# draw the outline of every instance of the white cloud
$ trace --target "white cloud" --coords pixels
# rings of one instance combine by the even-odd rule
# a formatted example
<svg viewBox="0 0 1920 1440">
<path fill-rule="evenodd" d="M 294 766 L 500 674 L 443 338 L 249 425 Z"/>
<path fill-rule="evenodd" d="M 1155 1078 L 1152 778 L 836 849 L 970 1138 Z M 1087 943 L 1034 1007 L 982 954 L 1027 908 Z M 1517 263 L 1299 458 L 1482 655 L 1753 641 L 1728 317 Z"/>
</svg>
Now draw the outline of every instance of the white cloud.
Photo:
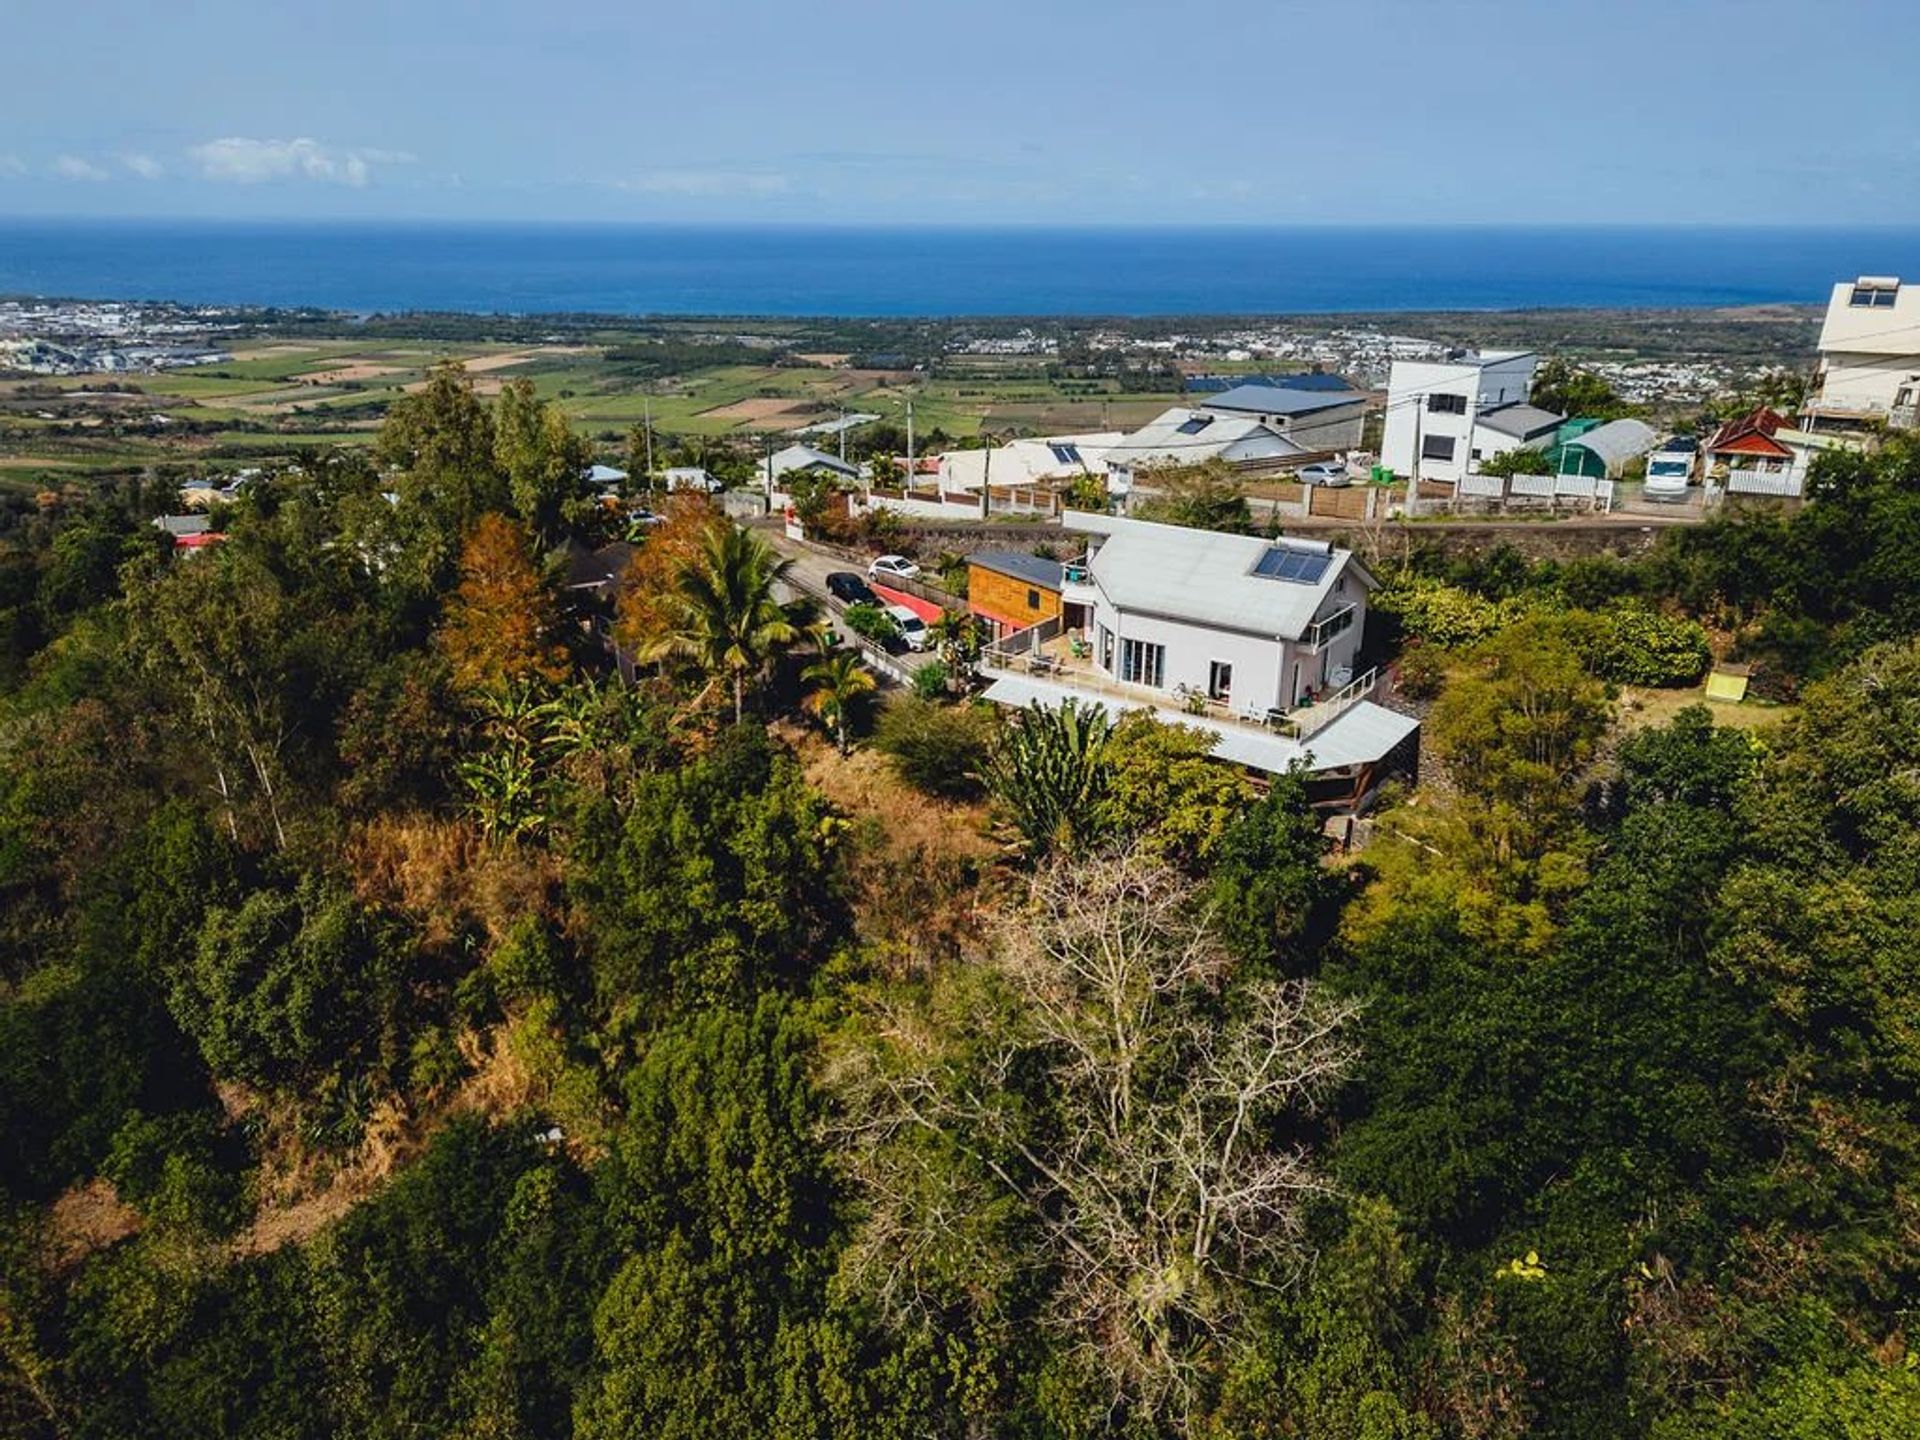
<svg viewBox="0 0 1920 1440">
<path fill-rule="evenodd" d="M 52 168 L 55 175 L 62 179 L 78 181 L 104 181 L 110 178 L 108 170 L 83 158 L 68 154 L 62 154 L 56 158 Z"/>
<path fill-rule="evenodd" d="M 18 157 L 10 154 L 0 154 L 0 179 L 9 179 L 20 178 L 26 175 L 27 167 Z"/>
<path fill-rule="evenodd" d="M 127 153 L 120 156 L 121 162 L 128 172 L 143 180 L 155 180 L 165 175 L 165 167 L 152 157 L 141 153 Z"/>
<path fill-rule="evenodd" d="M 624 181 L 615 181 L 615 188 L 644 193 L 686 196 L 752 196 L 782 193 L 789 188 L 788 177 L 777 173 L 690 169 L 653 171 Z"/>
<path fill-rule="evenodd" d="M 407 152 L 377 149 L 338 149 L 306 137 L 280 141 L 227 136 L 195 147 L 190 152 L 206 179 L 245 184 L 284 179 L 301 179 L 359 187 L 367 184 L 374 166 L 412 163 L 414 157 Z"/>
</svg>

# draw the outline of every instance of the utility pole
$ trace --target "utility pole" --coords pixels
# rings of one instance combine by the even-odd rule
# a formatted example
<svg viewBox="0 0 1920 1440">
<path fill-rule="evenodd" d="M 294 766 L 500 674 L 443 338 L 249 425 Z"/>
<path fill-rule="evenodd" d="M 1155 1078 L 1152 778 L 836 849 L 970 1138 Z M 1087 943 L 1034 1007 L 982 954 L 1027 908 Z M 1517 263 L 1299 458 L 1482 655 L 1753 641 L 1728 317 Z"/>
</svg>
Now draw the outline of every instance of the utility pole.
<svg viewBox="0 0 1920 1440">
<path fill-rule="evenodd" d="M 990 480 L 992 445 L 989 435 L 983 458 L 983 481 L 981 489 L 981 504 L 980 519 L 986 520 L 991 518 L 991 501 Z"/>
<path fill-rule="evenodd" d="M 653 450 L 653 440 L 651 422 L 650 395 L 643 399 L 645 443 L 645 458 L 647 470 L 647 488 L 651 497 L 655 487 L 655 472 Z"/>
<path fill-rule="evenodd" d="M 838 432 L 839 440 L 838 453 L 840 461 L 845 462 L 847 438 L 846 415 L 844 404 L 839 409 L 839 417 Z"/>
<path fill-rule="evenodd" d="M 908 471 L 904 484 L 905 492 L 910 495 L 914 492 L 917 484 L 914 453 L 915 446 L 914 431 L 913 400 L 909 397 L 906 403 L 907 449 L 906 466 Z"/>
<path fill-rule="evenodd" d="M 1418 507 L 1418 492 L 1423 454 L 1423 416 L 1426 404 L 1417 390 L 1413 398 L 1415 420 L 1413 443 L 1412 473 L 1404 513 L 1406 518 L 1411 519 L 1416 516 Z"/>
</svg>

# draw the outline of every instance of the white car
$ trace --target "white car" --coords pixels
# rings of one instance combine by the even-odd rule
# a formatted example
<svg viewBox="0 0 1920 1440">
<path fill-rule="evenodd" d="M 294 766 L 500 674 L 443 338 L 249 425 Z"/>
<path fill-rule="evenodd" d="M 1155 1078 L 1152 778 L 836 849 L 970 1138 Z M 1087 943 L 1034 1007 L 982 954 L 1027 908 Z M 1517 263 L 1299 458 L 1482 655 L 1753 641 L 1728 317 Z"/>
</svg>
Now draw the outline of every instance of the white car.
<svg viewBox="0 0 1920 1440">
<path fill-rule="evenodd" d="M 910 579 L 920 575 L 920 567 L 908 558 L 894 553 L 877 557 L 871 564 L 868 571 L 869 579 Z"/>
<path fill-rule="evenodd" d="M 1333 462 L 1318 462 L 1304 467 L 1297 473 L 1302 484 L 1338 487 L 1349 485 L 1351 478 L 1346 465 Z"/>
<path fill-rule="evenodd" d="M 890 605 L 885 608 L 887 613 L 895 622 L 900 632 L 900 639 L 909 650 L 917 652 L 926 651 L 930 642 L 928 628 L 924 620 L 911 609 L 903 605 Z"/>
</svg>

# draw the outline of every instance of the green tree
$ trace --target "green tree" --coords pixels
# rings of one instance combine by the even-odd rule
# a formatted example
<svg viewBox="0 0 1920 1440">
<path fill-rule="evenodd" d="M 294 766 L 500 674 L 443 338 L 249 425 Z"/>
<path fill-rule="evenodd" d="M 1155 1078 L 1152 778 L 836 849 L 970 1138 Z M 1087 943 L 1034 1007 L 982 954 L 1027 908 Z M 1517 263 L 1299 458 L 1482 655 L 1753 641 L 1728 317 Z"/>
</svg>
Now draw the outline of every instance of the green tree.
<svg viewBox="0 0 1920 1440">
<path fill-rule="evenodd" d="M 1109 833 L 1111 818 L 1108 801 L 1113 771 L 1107 748 L 1114 726 L 1104 707 L 1070 699 L 1058 707 L 1033 702 L 1019 717 L 1003 726 L 984 773 L 987 789 L 1032 853 L 1085 849 Z"/>
<path fill-rule="evenodd" d="M 995 722 L 991 712 L 971 704 L 947 706 L 917 695 L 896 698 L 884 707 L 876 727 L 874 744 L 886 755 L 901 778 L 926 793 L 947 799 L 966 799 L 979 795 Z"/>
<path fill-rule="evenodd" d="M 1150 472 L 1137 480 L 1138 495 L 1133 511 L 1138 518 L 1194 528 L 1245 534 L 1252 532 L 1251 515 L 1236 476 L 1224 462 L 1215 460 L 1198 466 L 1176 467 Z"/>
<path fill-rule="evenodd" d="M 1133 837 L 1147 852 L 1177 864 L 1202 869 L 1214 859 L 1222 839 L 1253 799 L 1253 787 L 1243 774 L 1210 758 L 1219 736 L 1201 728 L 1165 724 L 1145 711 L 1122 715 L 1105 743 L 1104 758 L 1109 771 L 1106 805 L 1108 821 L 1119 834 Z"/>
<path fill-rule="evenodd" d="M 794 606 L 779 602 L 774 591 L 792 563 L 777 556 L 762 539 L 733 525 L 708 530 L 698 551 L 678 574 L 671 602 L 672 630 L 650 648 L 650 657 L 679 656 L 731 687 L 735 725 L 742 721 L 747 687 L 763 675 L 776 655 L 801 637 L 801 616 Z"/>
<path fill-rule="evenodd" d="M 824 655 L 806 667 L 802 674 L 803 682 L 811 688 L 806 701 L 807 708 L 821 720 L 833 734 L 840 753 L 846 756 L 850 747 L 850 723 L 865 698 L 876 689 L 876 681 L 854 652 L 841 650 Z"/>
<path fill-rule="evenodd" d="M 513 509 L 542 546 L 552 546 L 564 538 L 568 522 L 587 499 L 586 473 L 593 456 L 585 438 L 575 433 L 565 412 L 555 403 L 538 401 L 531 379 L 510 380 L 503 388 L 493 416 L 495 466 L 504 474 Z"/>
<path fill-rule="evenodd" d="M 1614 418 L 1624 410 L 1618 396 L 1605 380 L 1591 372 L 1579 369 L 1562 357 L 1553 357 L 1544 362 L 1536 371 L 1530 393 L 1530 403 L 1543 409 L 1568 416 L 1608 419 Z"/>
<path fill-rule="evenodd" d="M 1343 885 L 1324 865 L 1328 843 L 1319 814 L 1309 804 L 1304 774 L 1293 770 L 1272 779 L 1266 794 L 1232 821 L 1213 847 L 1206 885 L 1215 928 L 1225 943 L 1246 962 L 1279 966 L 1286 973 L 1299 973 L 1328 931 Z"/>
</svg>

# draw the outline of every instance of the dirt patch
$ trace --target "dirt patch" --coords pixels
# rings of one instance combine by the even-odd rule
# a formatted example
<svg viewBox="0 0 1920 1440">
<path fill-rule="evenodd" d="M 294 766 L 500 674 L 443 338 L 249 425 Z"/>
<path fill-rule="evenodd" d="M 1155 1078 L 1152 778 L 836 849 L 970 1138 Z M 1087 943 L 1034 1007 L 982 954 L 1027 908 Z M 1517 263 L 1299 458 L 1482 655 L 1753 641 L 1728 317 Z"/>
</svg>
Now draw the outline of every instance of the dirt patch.
<svg viewBox="0 0 1920 1440">
<path fill-rule="evenodd" d="M 851 358 L 850 353 L 815 352 L 817 353 L 796 353 L 795 358 L 809 363 L 831 368 L 835 368 L 845 365 Z"/>
<path fill-rule="evenodd" d="M 274 343 L 233 351 L 233 358 L 237 361 L 248 361 L 277 358 L 285 355 L 309 353 L 313 347 L 298 343 Z"/>
<path fill-rule="evenodd" d="M 49 1211 L 50 1259 L 55 1268 L 64 1269 L 136 1233 L 142 1224 L 138 1212 L 120 1200 L 111 1182 L 97 1177 L 86 1184 L 68 1189 L 55 1200 Z"/>
<path fill-rule="evenodd" d="M 779 419 L 795 419 L 813 412 L 817 407 L 790 397 L 752 397 L 700 412 L 700 418 L 726 420 L 737 423 L 750 424 Z"/>
<path fill-rule="evenodd" d="M 403 373 L 406 367 L 366 361 L 357 361 L 338 367 L 304 373 L 296 378 L 306 383 L 317 385 L 328 385 L 346 382 L 360 382 Z"/>
</svg>

